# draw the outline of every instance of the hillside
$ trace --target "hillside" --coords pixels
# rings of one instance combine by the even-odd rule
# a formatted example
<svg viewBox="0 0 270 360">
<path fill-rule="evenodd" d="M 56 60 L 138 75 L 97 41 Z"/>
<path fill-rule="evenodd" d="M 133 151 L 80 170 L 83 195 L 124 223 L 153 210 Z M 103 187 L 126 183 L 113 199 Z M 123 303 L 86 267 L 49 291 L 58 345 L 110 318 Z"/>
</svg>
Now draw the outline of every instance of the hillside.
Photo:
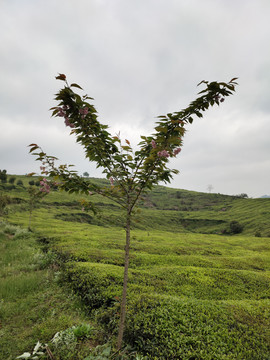
<svg viewBox="0 0 270 360">
<path fill-rule="evenodd" d="M 270 199 L 250 199 L 214 194 L 206 194 L 157 186 L 144 198 L 135 217 L 131 234 L 131 246 L 128 297 L 128 315 L 125 334 L 125 343 L 151 360 L 192 359 L 223 359 L 268 360 L 270 352 L 269 320 L 270 298 L 269 288 L 270 278 L 269 216 L 270 208 Z M 98 335 L 99 342 L 114 344 L 119 318 L 119 302 L 123 281 L 125 235 L 122 225 L 122 213 L 120 208 L 109 201 L 98 196 L 91 197 L 100 210 L 97 216 L 83 211 L 79 196 L 75 194 L 70 195 L 56 190 L 51 192 L 34 210 L 31 224 L 32 232 L 45 252 L 51 252 L 56 260 L 57 277 L 61 280 L 61 284 L 80 297 L 99 330 Z M 29 178 L 21 177 L 22 185 L 2 185 L 2 194 L 8 194 L 11 198 L 5 219 L 26 229 L 29 224 L 29 196 L 27 189 Z M 242 233 L 234 234 L 231 230 L 231 222 L 242 225 Z M 93 179 L 106 185 L 106 180 Z M 88 356 L 82 360 L 95 359 Z"/>
<path fill-rule="evenodd" d="M 233 196 L 211 193 L 204 193 L 170 188 L 163 186 L 156 186 L 153 190 L 146 195 L 139 205 L 141 212 L 137 214 L 133 227 L 140 229 L 158 229 L 179 232 L 189 232 L 223 234 L 230 233 L 230 223 L 236 221 L 242 226 L 242 234 L 261 236 L 270 236 L 270 198 L 265 198 L 251 199 L 239 196 Z M 96 195 L 91 197 L 91 201 L 95 203 L 100 213 L 96 218 L 92 213 L 86 213 L 81 211 L 82 207 L 79 202 L 82 196 L 76 195 L 71 195 L 56 191 L 53 196 L 49 196 L 45 198 L 44 202 L 48 207 L 55 206 L 60 210 L 55 215 L 58 219 L 75 221 L 103 226 L 122 226 L 122 213 L 119 206 L 104 198 Z M 6 190 L 18 203 L 17 207 L 25 207 L 27 201 L 28 195 L 25 190 L 31 180 L 37 181 L 38 177 L 17 176 L 17 181 L 22 181 L 23 186 L 6 184 L 2 190 Z M 109 187 L 107 179 L 90 179 L 90 180 Z M 73 211 L 72 214 L 66 215 L 65 211 L 65 206 L 72 206 Z"/>
</svg>

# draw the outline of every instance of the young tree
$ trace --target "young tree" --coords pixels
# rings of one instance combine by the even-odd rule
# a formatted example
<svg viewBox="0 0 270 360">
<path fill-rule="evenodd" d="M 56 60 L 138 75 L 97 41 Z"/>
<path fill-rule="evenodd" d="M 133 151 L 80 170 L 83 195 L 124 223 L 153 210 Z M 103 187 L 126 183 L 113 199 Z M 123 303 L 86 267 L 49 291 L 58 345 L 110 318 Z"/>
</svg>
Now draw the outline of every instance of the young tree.
<svg viewBox="0 0 270 360">
<path fill-rule="evenodd" d="M 96 162 L 97 167 L 101 167 L 109 180 L 110 186 L 102 187 L 92 183 L 91 180 L 81 177 L 67 165 L 56 165 L 56 157 L 47 155 L 37 144 L 30 144 L 30 152 L 33 152 L 42 163 L 42 173 L 60 181 L 60 188 L 70 193 L 76 192 L 88 195 L 97 193 L 113 200 L 125 210 L 125 227 L 126 235 L 124 275 L 117 348 L 121 349 L 126 313 L 126 303 L 128 276 L 130 241 L 130 234 L 132 215 L 139 198 L 145 192 L 161 181 L 169 182 L 178 171 L 167 166 L 170 158 L 174 158 L 180 153 L 186 124 L 193 123 L 193 116 L 202 117 L 202 112 L 215 104 L 219 105 L 224 99 L 235 91 L 236 77 L 227 83 L 202 81 L 199 85 L 204 84 L 205 88 L 199 92 L 200 96 L 185 109 L 159 116 L 152 136 L 141 136 L 141 141 L 138 145 L 138 150 L 133 150 L 129 140 L 122 141 L 118 135 L 112 136 L 107 130 L 108 126 L 100 123 L 97 118 L 97 112 L 94 106 L 88 102 L 93 99 L 87 95 L 81 96 L 73 90 L 82 88 L 74 83 L 69 85 L 64 74 L 59 74 L 56 79 L 64 81 L 65 85 L 56 95 L 55 99 L 59 104 L 55 107 L 51 108 L 53 116 L 64 118 L 65 125 L 71 128 L 71 134 L 76 135 L 76 141 L 82 145 L 85 151 L 85 156 L 91 161 Z M 92 206 L 91 201 L 88 206 Z"/>
</svg>

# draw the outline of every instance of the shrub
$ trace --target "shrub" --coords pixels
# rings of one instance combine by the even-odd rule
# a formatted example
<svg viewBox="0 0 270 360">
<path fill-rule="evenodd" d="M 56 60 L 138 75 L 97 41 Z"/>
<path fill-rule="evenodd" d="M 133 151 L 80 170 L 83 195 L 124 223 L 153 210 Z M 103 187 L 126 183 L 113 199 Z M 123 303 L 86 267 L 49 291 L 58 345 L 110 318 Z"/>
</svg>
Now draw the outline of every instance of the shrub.
<svg viewBox="0 0 270 360">
<path fill-rule="evenodd" d="M 56 354 L 60 356 L 64 359 L 72 359 L 74 354 L 77 342 L 76 336 L 74 335 L 73 328 L 68 328 L 68 329 L 56 333 L 51 341 L 53 345 L 53 349 Z"/>
<path fill-rule="evenodd" d="M 14 176 L 10 177 L 8 181 L 10 184 L 14 184 L 14 183 L 16 179 L 16 177 L 12 177 Z"/>
<path fill-rule="evenodd" d="M 31 186 L 35 185 L 35 181 L 33 180 L 31 180 L 27 183 Z"/>
<path fill-rule="evenodd" d="M 76 326 L 72 328 L 74 334 L 77 339 L 81 339 L 79 340 L 90 338 L 93 333 L 94 328 L 91 325 L 87 324 L 83 324 Z"/>
<path fill-rule="evenodd" d="M 267 341 L 264 334 L 260 334 L 259 322 L 254 325 L 244 321 L 249 314 L 242 309 L 238 314 L 239 309 L 234 306 L 218 303 L 179 299 L 162 296 L 146 295 L 141 297 L 134 298 L 129 304 L 129 310 L 125 337 L 125 341 L 135 348 L 149 359 L 157 359 L 162 360 L 173 359 L 264 359 L 267 352 Z M 236 323 L 236 317 L 243 316 L 243 321 Z"/>
<path fill-rule="evenodd" d="M 19 186 L 23 186 L 23 183 L 21 179 L 20 178 L 17 182 L 18 187 Z"/>
<path fill-rule="evenodd" d="M 230 224 L 230 233 L 235 234 L 241 233 L 243 230 L 243 225 L 242 225 L 237 221 L 231 221 Z"/>
<path fill-rule="evenodd" d="M 11 198 L 7 195 L 0 193 L 0 216 L 6 215 L 7 213 L 7 205 L 11 203 Z"/>
<path fill-rule="evenodd" d="M 63 280 L 71 284 L 76 293 L 80 296 L 83 302 L 92 309 L 96 309 L 105 306 L 109 306 L 115 301 L 115 297 L 120 295 L 122 282 L 122 269 L 117 266 L 107 264 L 103 264 L 78 262 L 76 263 L 71 263 L 66 267 L 64 276 L 67 278 Z"/>
</svg>

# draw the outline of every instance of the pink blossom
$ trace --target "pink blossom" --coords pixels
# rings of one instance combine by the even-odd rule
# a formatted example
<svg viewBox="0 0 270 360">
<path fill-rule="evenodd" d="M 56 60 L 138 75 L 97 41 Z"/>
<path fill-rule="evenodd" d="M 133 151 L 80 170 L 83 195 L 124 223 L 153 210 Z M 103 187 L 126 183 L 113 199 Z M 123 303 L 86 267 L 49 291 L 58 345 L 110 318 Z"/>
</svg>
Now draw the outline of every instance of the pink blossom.
<svg viewBox="0 0 270 360">
<path fill-rule="evenodd" d="M 85 108 L 81 108 L 80 107 L 79 112 L 82 116 L 82 118 L 85 118 L 89 111 L 88 107 L 83 107 Z"/>
<path fill-rule="evenodd" d="M 88 193 L 90 196 L 93 195 L 93 192 L 89 191 L 88 192 Z"/>
<path fill-rule="evenodd" d="M 110 177 L 109 180 L 112 187 L 114 185 L 114 181 L 113 177 Z"/>
<path fill-rule="evenodd" d="M 181 152 L 181 148 L 176 148 L 178 149 L 175 149 L 173 153 L 175 157 L 177 155 Z"/>
<path fill-rule="evenodd" d="M 156 143 L 154 139 L 151 141 L 152 148 L 156 148 Z"/>
<path fill-rule="evenodd" d="M 58 111 L 57 116 L 61 117 L 65 117 L 66 115 L 66 113 L 63 108 L 59 107 L 57 109 Z"/>
<path fill-rule="evenodd" d="M 74 124 L 70 122 L 68 117 L 65 117 L 65 125 L 68 127 L 74 128 L 76 126 Z"/>
<path fill-rule="evenodd" d="M 41 185 L 40 191 L 43 192 L 49 193 L 50 191 L 50 185 L 48 183 L 46 178 L 42 178 L 44 179 L 40 181 L 40 185 Z"/>
<path fill-rule="evenodd" d="M 163 151 L 159 151 L 158 154 L 159 157 L 163 157 L 168 158 L 170 155 L 167 150 L 161 150 Z"/>
</svg>

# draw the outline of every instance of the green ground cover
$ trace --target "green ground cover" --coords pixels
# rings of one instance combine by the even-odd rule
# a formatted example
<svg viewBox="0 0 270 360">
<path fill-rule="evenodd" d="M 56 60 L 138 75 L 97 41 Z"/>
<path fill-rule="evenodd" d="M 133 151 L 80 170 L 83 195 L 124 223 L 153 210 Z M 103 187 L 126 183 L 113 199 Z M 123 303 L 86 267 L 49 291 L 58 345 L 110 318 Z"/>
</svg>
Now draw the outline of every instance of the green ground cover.
<svg viewBox="0 0 270 360">
<path fill-rule="evenodd" d="M 68 291 L 58 285 L 56 281 L 55 270 L 50 266 L 55 265 L 53 254 L 49 253 L 43 253 L 37 243 L 34 235 L 26 230 L 0 222 L 0 358 L 4 360 L 12 360 L 23 353 L 32 351 L 37 342 L 48 343 L 57 332 L 89 322 L 81 303 Z M 81 342 L 76 344 L 77 355 L 75 359 L 83 359 L 89 352 L 90 347 L 93 346 L 93 339 L 88 342 Z M 68 352 L 64 352 L 66 359 L 75 358 L 69 356 Z M 59 355 L 55 352 L 55 359 L 60 359 Z"/>
<path fill-rule="evenodd" d="M 269 237 L 254 236 L 256 231 L 267 236 L 270 229 L 269 218 L 270 199 L 247 199 L 214 194 L 203 194 L 157 187 L 145 200 L 133 226 L 130 265 L 128 319 L 125 341 L 152 359 L 270 359 L 270 321 L 269 317 L 270 303 L 270 250 Z M 121 227 L 121 211 L 107 201 L 102 203 L 100 198 L 96 199 L 102 209 L 101 215 L 97 217 L 82 211 L 78 196 L 52 192 L 34 212 L 32 223 L 35 232 L 46 246 L 54 251 L 64 262 L 63 280 L 82 298 L 88 309 L 94 311 L 104 330 L 103 338 L 116 332 L 123 274 L 124 252 L 124 231 Z M 27 194 L 25 190 L 15 188 L 8 193 L 12 196 L 23 200 L 11 205 L 8 218 L 9 222 L 28 228 Z M 243 233 L 236 235 L 218 235 L 233 219 L 244 225 Z M 182 208 L 189 205 L 189 210 Z"/>
</svg>

